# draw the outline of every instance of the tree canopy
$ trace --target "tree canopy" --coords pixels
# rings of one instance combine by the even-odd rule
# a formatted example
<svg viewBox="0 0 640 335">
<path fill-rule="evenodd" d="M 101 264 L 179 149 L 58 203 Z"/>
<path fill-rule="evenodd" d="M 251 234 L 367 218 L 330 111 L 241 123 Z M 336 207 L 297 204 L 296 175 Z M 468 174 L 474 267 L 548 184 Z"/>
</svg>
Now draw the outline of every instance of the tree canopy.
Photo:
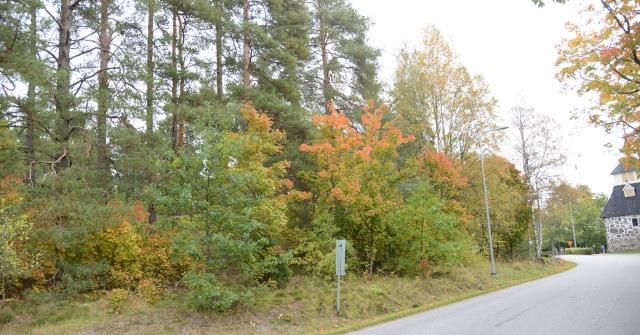
<svg viewBox="0 0 640 335">
<path fill-rule="evenodd" d="M 437 28 L 428 26 L 419 48 L 402 50 L 389 93 L 378 77 L 380 52 L 368 40 L 370 21 L 346 0 L 180 0 L 72 0 L 48 1 L 19 0 L 0 2 L 0 165 L 0 264 L 3 300 L 30 292 L 50 291 L 70 295 L 117 290 L 167 289 L 182 292 L 189 308 L 222 312 L 251 301 L 262 290 L 286 286 L 292 275 L 330 278 L 334 273 L 335 239 L 348 239 L 349 272 L 365 275 L 435 276 L 487 253 L 479 158 L 485 158 L 497 255 L 508 260 L 527 257 L 527 237 L 531 235 L 530 169 L 516 167 L 505 158 L 491 154 L 500 135 L 486 132 L 497 124 L 497 103 L 483 77 L 470 73 Z M 597 241 L 599 230 L 587 222 L 596 205 L 576 206 L 583 241 Z M 527 150 L 531 163 L 538 157 Z"/>
</svg>

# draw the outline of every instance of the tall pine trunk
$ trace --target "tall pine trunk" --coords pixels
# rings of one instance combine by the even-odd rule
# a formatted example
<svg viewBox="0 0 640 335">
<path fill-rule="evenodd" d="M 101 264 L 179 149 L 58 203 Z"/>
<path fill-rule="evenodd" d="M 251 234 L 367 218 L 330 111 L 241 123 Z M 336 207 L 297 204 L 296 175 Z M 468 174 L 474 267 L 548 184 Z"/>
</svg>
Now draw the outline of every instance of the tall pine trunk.
<svg viewBox="0 0 640 335">
<path fill-rule="evenodd" d="M 154 40 L 154 19 L 156 3 L 155 0 L 148 0 L 147 9 L 148 18 L 147 23 L 147 37 L 146 80 L 146 130 L 147 144 L 152 145 L 151 137 L 153 133 L 154 117 L 154 66 L 153 62 Z M 150 202 L 147 207 L 149 224 L 155 224 L 157 216 L 154 203 Z"/>
<path fill-rule="evenodd" d="M 171 86 L 172 118 L 171 127 L 172 149 L 177 152 L 177 118 L 178 100 L 177 93 L 178 85 L 177 62 L 177 41 L 178 37 L 177 16 L 178 16 L 177 9 L 174 7 L 172 11 L 172 28 L 171 51 Z"/>
<path fill-rule="evenodd" d="M 58 146 L 58 155 L 59 163 L 54 167 L 59 168 L 65 168 L 71 166 L 71 161 L 69 157 L 67 145 L 72 132 L 71 123 L 72 118 L 71 110 L 73 98 L 70 92 L 70 83 L 71 73 L 70 62 L 71 38 L 72 16 L 74 8 L 78 5 L 79 1 L 61 0 L 58 24 L 59 33 L 58 40 L 58 49 L 56 77 L 56 85 L 54 98 L 56 111 L 56 130 L 55 141 Z"/>
<path fill-rule="evenodd" d="M 243 3 L 243 74 L 242 72 L 243 80 L 243 84 L 245 88 L 250 88 L 250 54 L 251 42 L 250 38 L 249 15 L 249 0 L 244 0 Z"/>
<path fill-rule="evenodd" d="M 179 28 L 179 36 L 177 48 L 178 50 L 178 56 L 177 58 L 179 66 L 179 85 L 178 106 L 180 106 L 184 98 L 185 94 L 185 75 L 184 48 L 185 39 L 186 21 L 179 16 L 178 18 Z M 177 124 L 176 147 L 179 149 L 184 146 L 185 139 L 185 120 L 183 114 L 178 107 L 177 116 Z"/>
<path fill-rule="evenodd" d="M 150 137 L 153 132 L 154 116 L 154 108 L 153 104 L 154 98 L 154 70 L 153 57 L 154 35 L 154 24 L 155 0 L 148 0 L 147 38 L 146 77 L 146 127 L 147 141 L 150 141 Z"/>
<path fill-rule="evenodd" d="M 109 108 L 109 101 L 110 97 L 109 86 L 108 67 L 111 39 L 111 35 L 109 31 L 109 25 L 108 21 L 109 17 L 109 0 L 100 0 L 100 12 L 99 43 L 100 48 L 99 57 L 99 61 L 97 106 L 97 132 L 96 137 L 97 155 L 96 159 L 98 170 L 101 175 L 102 183 L 106 182 L 109 174 L 109 160 L 106 140 L 107 126 L 107 116 Z"/>
<path fill-rule="evenodd" d="M 222 41 L 223 35 L 222 26 L 222 22 L 224 15 L 224 8 L 221 1 L 218 3 L 219 15 L 215 22 L 215 34 L 216 66 L 216 93 L 219 100 L 222 101 L 224 93 L 223 90 L 223 58 Z"/>
<path fill-rule="evenodd" d="M 29 168 L 35 160 L 35 103 L 36 85 L 33 80 L 28 82 L 27 96 L 27 100 L 23 108 L 25 119 L 25 140 L 26 164 Z M 37 10 L 37 6 L 35 2 L 31 5 L 30 14 L 30 21 L 29 30 L 31 42 L 32 43 L 30 52 L 34 59 L 37 55 L 37 34 L 36 30 Z M 35 179 L 34 173 L 30 167 L 27 180 L 29 183 L 33 183 Z"/>
<path fill-rule="evenodd" d="M 326 113 L 329 114 L 330 112 L 330 106 L 332 103 L 331 85 L 328 61 L 328 47 L 326 23 L 320 14 L 319 21 L 319 40 L 321 55 L 322 66 L 323 76 L 323 85 L 322 87 Z"/>
</svg>

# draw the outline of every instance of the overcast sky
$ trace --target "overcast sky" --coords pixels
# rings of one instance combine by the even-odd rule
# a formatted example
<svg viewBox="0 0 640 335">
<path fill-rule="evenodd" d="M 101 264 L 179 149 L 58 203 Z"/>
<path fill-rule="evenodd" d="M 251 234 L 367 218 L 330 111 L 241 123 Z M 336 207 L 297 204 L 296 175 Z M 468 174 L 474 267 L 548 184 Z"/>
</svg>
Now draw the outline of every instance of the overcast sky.
<svg viewBox="0 0 640 335">
<path fill-rule="evenodd" d="M 567 165 L 560 172 L 568 182 L 589 185 L 593 191 L 610 194 L 613 180 L 609 174 L 617 163 L 620 140 L 586 123 L 586 115 L 578 113 L 579 119 L 571 119 L 572 112 L 579 111 L 588 103 L 572 92 L 563 91 L 561 85 L 555 78 L 554 64 L 557 56 L 557 46 L 563 37 L 568 37 L 564 23 L 576 20 L 579 12 L 589 0 L 570 0 L 568 4 L 562 5 L 549 4 L 543 8 L 537 8 L 528 0 L 459 0 L 453 1 L 431 0 L 351 0 L 352 4 L 363 14 L 373 21 L 369 37 L 371 42 L 382 50 L 382 79 L 391 84 L 397 54 L 404 44 L 415 45 L 420 41 L 423 28 L 430 24 L 435 25 L 452 44 L 462 63 L 474 74 L 480 74 L 484 76 L 499 104 L 499 112 L 507 121 L 508 109 L 526 96 L 529 105 L 554 118 L 561 126 L 562 145 L 567 157 Z M 512 151 L 513 143 L 509 141 L 502 144 L 502 153 L 507 156 Z M 605 143 L 613 143 L 613 149 L 606 148 Z"/>
</svg>

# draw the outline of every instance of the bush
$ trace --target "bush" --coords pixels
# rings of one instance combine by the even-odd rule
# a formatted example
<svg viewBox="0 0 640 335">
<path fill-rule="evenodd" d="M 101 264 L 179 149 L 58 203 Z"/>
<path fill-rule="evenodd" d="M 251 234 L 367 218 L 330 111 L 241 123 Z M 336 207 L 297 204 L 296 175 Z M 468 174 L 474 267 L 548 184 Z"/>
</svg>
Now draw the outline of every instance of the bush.
<svg viewBox="0 0 640 335">
<path fill-rule="evenodd" d="M 241 294 L 231 289 L 220 286 L 215 276 L 210 273 L 189 273 L 184 274 L 183 282 L 186 286 L 188 291 L 185 297 L 188 308 L 200 311 L 209 310 L 220 312 L 224 312 L 235 306 L 243 297 Z"/>
<path fill-rule="evenodd" d="M 108 293 L 108 308 L 110 312 L 114 314 L 118 314 L 122 312 L 129 298 L 129 291 L 124 289 L 119 289 L 114 289 Z"/>
<path fill-rule="evenodd" d="M 289 263 L 292 257 L 290 253 L 278 253 L 277 250 L 267 255 L 261 262 L 259 272 L 259 278 L 261 282 L 274 283 L 279 288 L 284 288 L 288 282 L 291 275 L 291 271 L 289 267 Z"/>
<path fill-rule="evenodd" d="M 137 292 L 140 297 L 144 299 L 147 303 L 152 305 L 159 301 L 162 293 L 155 281 L 151 279 L 146 278 L 141 280 L 137 287 Z"/>
<path fill-rule="evenodd" d="M 565 254 L 570 255 L 592 255 L 592 249 L 590 248 L 566 248 L 565 250 Z"/>
<path fill-rule="evenodd" d="M 126 220 L 120 224 L 108 227 L 94 235 L 90 240 L 90 247 L 92 247 L 92 256 L 93 258 L 109 265 L 109 271 L 108 278 L 103 278 L 103 283 L 109 288 L 133 288 L 136 283 L 143 277 L 142 264 L 142 251 L 141 247 L 142 243 L 142 238 Z"/>
</svg>

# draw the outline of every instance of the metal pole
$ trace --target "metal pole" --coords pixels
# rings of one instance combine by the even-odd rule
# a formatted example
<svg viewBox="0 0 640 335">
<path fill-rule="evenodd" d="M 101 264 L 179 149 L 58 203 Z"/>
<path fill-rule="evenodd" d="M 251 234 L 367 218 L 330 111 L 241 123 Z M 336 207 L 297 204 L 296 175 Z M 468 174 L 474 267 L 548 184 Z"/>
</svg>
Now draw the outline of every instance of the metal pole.
<svg viewBox="0 0 640 335">
<path fill-rule="evenodd" d="M 486 216 L 487 229 L 489 245 L 489 251 L 491 267 L 491 275 L 494 276 L 496 275 L 496 270 L 494 254 L 493 249 L 492 232 L 491 228 L 490 215 L 488 201 L 488 192 L 486 182 L 484 164 L 484 157 L 481 157 L 481 167 L 483 184 L 484 196 L 484 200 Z"/>
<path fill-rule="evenodd" d="M 571 222 L 573 237 L 573 241 L 575 249 L 576 248 L 578 247 L 577 244 L 575 229 L 574 223 L 574 219 L 573 215 L 571 202 L 569 202 L 569 206 Z"/>
<path fill-rule="evenodd" d="M 337 305 L 336 303 L 337 314 L 339 317 L 340 313 L 340 289 L 341 277 L 339 274 L 337 277 Z"/>
</svg>

